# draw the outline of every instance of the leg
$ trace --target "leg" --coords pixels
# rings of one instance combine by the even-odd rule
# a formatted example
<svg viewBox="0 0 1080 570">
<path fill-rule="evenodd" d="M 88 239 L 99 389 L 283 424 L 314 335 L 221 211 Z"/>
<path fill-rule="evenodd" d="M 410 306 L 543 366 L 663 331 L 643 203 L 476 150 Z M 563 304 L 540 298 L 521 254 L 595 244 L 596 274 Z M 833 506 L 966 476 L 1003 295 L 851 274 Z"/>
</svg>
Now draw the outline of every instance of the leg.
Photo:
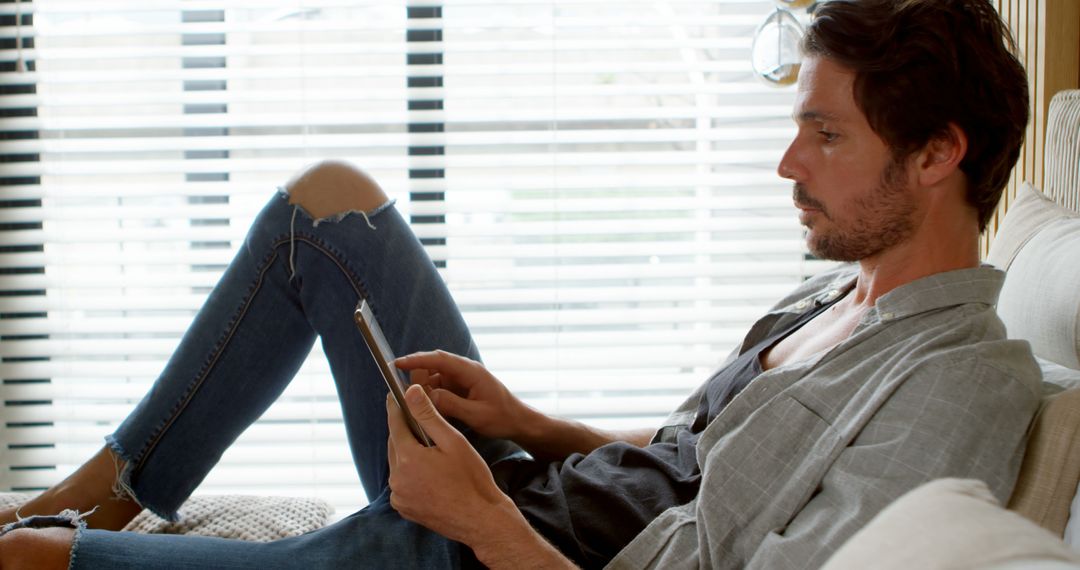
<svg viewBox="0 0 1080 570">
<path fill-rule="evenodd" d="M 18 529 L 0 536 L 0 568 L 7 570 L 63 570 L 69 567 L 70 555 L 76 531 L 69 528 L 47 528 L 43 529 Z"/>
<path fill-rule="evenodd" d="M 396 354 L 440 348 L 477 357 L 477 349 L 440 276 L 406 223 L 377 186 L 340 163 L 321 163 L 297 179 L 284 195 L 272 199 L 257 218 L 243 246 L 198 316 L 155 387 L 109 440 L 110 447 L 126 462 L 123 482 L 143 506 L 170 517 L 236 437 L 275 400 L 298 369 L 316 336 L 320 336 L 337 386 L 354 460 L 369 498 L 378 497 L 387 483 L 386 453 L 385 386 L 352 319 L 352 311 L 363 296 L 373 308 Z M 316 202 L 320 213 L 334 213 L 330 218 L 313 216 L 302 206 Z M 354 208 L 374 205 L 378 206 L 354 213 Z M 337 201 L 343 187 L 347 198 Z"/>
<path fill-rule="evenodd" d="M 316 167 L 291 183 L 295 196 L 274 197 L 260 215 L 237 256 L 213 292 L 154 387 L 109 440 L 109 449 L 124 463 L 122 477 L 85 483 L 97 489 L 123 487 L 142 505 L 170 518 L 234 438 L 275 400 L 300 365 L 316 335 L 321 336 L 338 388 L 353 457 L 369 497 L 380 495 L 387 485 L 385 387 L 352 321 L 351 311 L 361 296 L 371 303 L 396 354 L 439 348 L 478 358 L 477 350 L 444 284 L 408 227 L 377 188 L 337 203 L 333 179 L 349 176 L 349 168 L 331 162 Z M 130 542 L 157 546 L 162 537 L 100 538 Z M 496 458 L 513 447 L 488 441 L 489 457 Z M 386 504 L 381 507 L 393 526 L 405 523 Z M 312 208 L 332 219 L 306 213 L 311 200 Z M 87 537 L 114 537 L 89 530 Z M 75 547 L 84 562 L 84 546 Z M 339 549 L 315 549 L 332 553 Z"/>
<path fill-rule="evenodd" d="M 69 508 L 85 513 L 97 508 L 86 520 L 89 525 L 95 528 L 118 530 L 122 528 L 141 511 L 142 507 L 123 492 L 117 492 L 115 485 L 123 464 L 108 448 L 104 448 L 68 478 L 18 508 L 0 511 L 0 525 L 16 521 L 17 516 L 26 517 L 33 515 L 50 515 Z"/>
<path fill-rule="evenodd" d="M 45 570 L 54 569 L 103 569 L 116 570 L 152 568 L 159 569 L 221 568 L 262 570 L 278 568 L 432 568 L 449 569 L 479 566 L 469 549 L 403 519 L 392 509 L 385 495 L 378 498 L 366 509 L 325 528 L 300 536 L 269 543 L 261 543 L 182 535 L 154 535 L 54 528 L 30 530 L 22 529 L 0 536 L 0 568 Z"/>
<path fill-rule="evenodd" d="M 301 276 L 307 269 L 305 263 L 319 264 L 334 260 L 342 274 L 351 273 L 356 287 L 372 307 L 396 355 L 438 348 L 479 359 L 478 350 L 448 290 L 410 228 L 388 204 L 388 197 L 371 177 L 345 162 L 322 162 L 295 177 L 286 187 L 290 203 L 301 208 L 293 226 L 293 255 Z M 370 372 L 357 367 L 372 364 L 352 319 L 353 304 L 343 310 L 342 303 L 312 302 L 304 305 L 317 329 L 337 385 L 351 449 L 369 499 L 384 491 L 388 474 L 386 463 L 385 389 L 375 374 L 376 389 L 356 378 L 373 379 Z M 513 443 L 483 439 L 465 430 L 477 449 L 490 462 L 520 451 Z M 325 280 L 336 273 L 329 268 L 316 272 Z M 344 280 L 337 289 L 348 289 Z M 323 292 L 315 300 L 325 301 Z"/>
<path fill-rule="evenodd" d="M 119 530 L 143 509 L 121 489 L 116 488 L 116 482 L 124 464 L 109 448 L 104 448 L 69 478 L 18 508 L 0 512 L 0 524 L 16 521 L 16 512 L 21 516 L 52 514 L 69 507 L 83 512 L 98 508 L 86 521 L 93 528 Z M 315 219 L 324 219 L 346 212 L 366 212 L 375 210 L 389 201 L 388 197 L 371 177 L 347 163 L 326 160 L 300 173 L 286 185 L 290 203 L 298 206 Z"/>
<path fill-rule="evenodd" d="M 320 163 L 292 181 L 287 194 L 272 198 L 255 222 L 243 246 L 200 311 L 152 390 L 108 440 L 109 449 L 65 486 L 75 496 L 95 497 L 84 504 L 68 502 L 50 506 L 89 510 L 114 488 L 125 490 L 140 504 L 169 519 L 210 469 L 227 446 L 276 399 L 301 364 L 317 334 L 321 337 L 338 389 L 352 452 L 369 499 L 380 494 L 386 483 L 385 387 L 352 321 L 351 312 L 360 296 L 369 300 L 396 354 L 440 348 L 478 359 L 478 352 L 441 278 L 406 223 L 386 201 L 386 195 L 366 176 L 342 163 Z M 115 467 L 115 456 L 123 466 L 120 482 L 107 470 Z M 306 213 L 307 205 L 332 220 Z M 498 444 L 493 456 L 504 453 Z"/>
</svg>

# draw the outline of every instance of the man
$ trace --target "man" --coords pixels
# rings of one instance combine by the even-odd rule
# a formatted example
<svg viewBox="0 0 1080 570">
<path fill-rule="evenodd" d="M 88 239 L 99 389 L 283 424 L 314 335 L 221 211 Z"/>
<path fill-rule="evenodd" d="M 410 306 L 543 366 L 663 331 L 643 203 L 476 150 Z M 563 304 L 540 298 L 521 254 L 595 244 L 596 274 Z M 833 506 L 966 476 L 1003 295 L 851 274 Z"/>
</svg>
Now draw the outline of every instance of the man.
<svg viewBox="0 0 1080 570">
<path fill-rule="evenodd" d="M 95 567 L 214 565 L 233 567 L 338 565 L 452 567 L 480 563 L 493 568 L 599 566 L 627 567 L 814 568 L 891 500 L 923 482 L 940 477 L 982 478 L 1001 500 L 1009 496 L 1023 450 L 1025 430 L 1037 405 L 1039 374 L 1025 342 L 1008 341 L 992 309 L 1003 275 L 979 264 L 978 241 L 1018 154 L 1027 118 L 1027 82 L 999 18 L 986 0 L 835 0 L 821 5 L 808 32 L 795 110 L 798 131 L 777 170 L 790 181 L 812 253 L 854 263 L 805 282 L 752 327 L 741 348 L 657 430 L 611 433 L 540 414 L 521 403 L 476 361 L 476 351 L 451 302 L 377 186 L 340 164 L 323 164 L 290 184 L 290 199 L 316 219 L 356 209 L 378 230 L 356 232 L 339 223 L 297 228 L 295 212 L 279 201 L 269 205 L 157 385 L 99 455 L 71 478 L 28 505 L 25 514 L 103 505 L 90 525 L 117 529 L 140 505 L 170 516 L 240 430 L 275 396 L 305 341 L 321 335 L 338 383 L 351 444 L 373 505 L 324 530 L 266 545 L 184 537 L 158 537 L 79 529 L 16 530 L 0 537 L 0 564 L 50 556 L 54 566 Z M 408 406 L 437 446 L 420 446 L 392 401 L 384 402 L 390 439 L 381 425 L 382 391 L 346 380 L 361 367 L 345 306 L 359 295 L 370 299 L 398 353 L 425 350 L 398 360 L 417 384 L 407 391 Z M 460 431 L 443 418 L 456 418 L 468 427 Z M 222 412 L 239 392 L 247 398 Z M 69 514 L 59 524 L 79 527 Z"/>
</svg>

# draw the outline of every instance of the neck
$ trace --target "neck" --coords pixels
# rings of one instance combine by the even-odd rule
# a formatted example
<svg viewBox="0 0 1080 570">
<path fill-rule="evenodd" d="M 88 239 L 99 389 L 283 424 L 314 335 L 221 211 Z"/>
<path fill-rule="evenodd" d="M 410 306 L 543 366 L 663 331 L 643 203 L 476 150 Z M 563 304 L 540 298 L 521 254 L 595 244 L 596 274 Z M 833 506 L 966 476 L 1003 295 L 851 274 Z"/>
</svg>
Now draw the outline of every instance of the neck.
<svg viewBox="0 0 1080 570">
<path fill-rule="evenodd" d="M 932 218 L 922 220 L 916 231 L 909 239 L 886 250 L 860 261 L 860 271 L 855 288 L 851 294 L 851 302 L 868 307 L 873 306 L 880 297 L 896 288 L 924 277 L 948 271 L 978 267 L 980 263 L 978 225 L 974 216 L 946 216 L 945 220 L 953 220 L 949 223 L 934 222 Z"/>
</svg>

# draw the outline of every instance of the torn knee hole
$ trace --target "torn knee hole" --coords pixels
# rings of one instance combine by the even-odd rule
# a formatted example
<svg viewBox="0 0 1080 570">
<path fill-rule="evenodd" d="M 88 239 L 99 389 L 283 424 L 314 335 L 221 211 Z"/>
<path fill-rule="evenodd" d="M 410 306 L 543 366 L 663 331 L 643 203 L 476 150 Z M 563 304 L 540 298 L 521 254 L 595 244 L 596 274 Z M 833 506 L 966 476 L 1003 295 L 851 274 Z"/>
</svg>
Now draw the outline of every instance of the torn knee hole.
<svg viewBox="0 0 1080 570">
<path fill-rule="evenodd" d="M 354 212 L 366 212 L 374 210 L 388 201 L 386 194 L 371 176 L 347 162 L 329 160 L 317 163 L 302 172 L 287 183 L 285 188 L 290 204 L 301 206 L 310 217 L 317 221 Z"/>
<path fill-rule="evenodd" d="M 296 251 L 296 222 L 298 213 L 304 211 L 300 204 L 294 204 L 290 225 L 289 254 L 288 260 L 289 266 L 289 277 L 291 281 L 296 275 L 295 257 Z M 309 218 L 311 218 L 313 227 L 317 227 L 321 222 L 328 221 L 336 223 L 340 221 L 350 214 L 358 214 L 362 216 L 367 226 L 372 230 L 377 230 L 376 226 L 371 221 L 368 212 L 361 210 L 351 210 L 340 212 L 329 217 L 319 218 L 315 218 L 305 211 Z"/>
</svg>

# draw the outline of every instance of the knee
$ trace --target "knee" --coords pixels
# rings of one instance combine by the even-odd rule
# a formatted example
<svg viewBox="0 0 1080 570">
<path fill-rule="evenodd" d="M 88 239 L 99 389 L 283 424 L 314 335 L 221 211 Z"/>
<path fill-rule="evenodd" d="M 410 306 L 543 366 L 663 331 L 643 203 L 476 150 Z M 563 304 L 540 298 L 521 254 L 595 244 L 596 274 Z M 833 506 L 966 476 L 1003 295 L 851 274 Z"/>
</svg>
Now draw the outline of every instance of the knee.
<svg viewBox="0 0 1080 570">
<path fill-rule="evenodd" d="M 298 204 L 315 219 L 325 218 L 342 212 L 355 211 L 367 212 L 375 209 L 384 204 L 389 198 L 373 178 L 362 170 L 347 162 L 338 160 L 325 160 L 317 163 L 304 170 L 286 184 L 290 204 Z"/>
<path fill-rule="evenodd" d="M 74 541 L 75 529 L 54 527 L 53 528 L 33 529 L 24 528 L 11 531 L 0 537 L 0 566 L 3 570 L 16 569 L 67 569 L 70 564 L 70 554 Z"/>
</svg>

